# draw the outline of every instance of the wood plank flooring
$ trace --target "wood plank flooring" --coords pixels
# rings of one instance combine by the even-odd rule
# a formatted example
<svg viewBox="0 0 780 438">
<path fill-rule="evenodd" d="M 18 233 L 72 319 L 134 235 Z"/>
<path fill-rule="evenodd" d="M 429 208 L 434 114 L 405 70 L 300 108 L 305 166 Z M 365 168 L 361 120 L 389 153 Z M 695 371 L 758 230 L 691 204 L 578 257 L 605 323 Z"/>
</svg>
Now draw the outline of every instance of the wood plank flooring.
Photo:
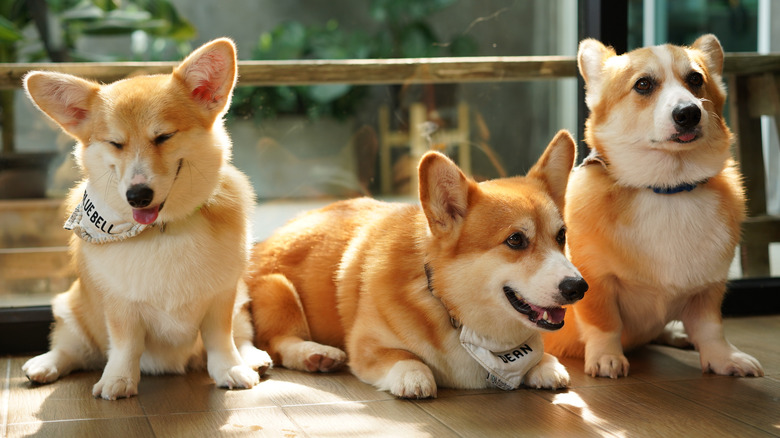
<svg viewBox="0 0 780 438">
<path fill-rule="evenodd" d="M 414 401 L 400 400 L 363 383 L 346 372 L 331 374 L 311 374 L 278 368 L 270 370 L 258 386 L 250 390 L 229 391 L 216 388 L 205 372 L 176 376 L 143 376 L 137 397 L 116 401 L 97 400 L 90 395 L 92 385 L 99 379 L 99 372 L 78 372 L 50 385 L 32 386 L 20 370 L 27 357 L 0 357 L 0 437 L 40 436 L 45 437 L 221 437 L 260 436 L 283 437 L 350 437 L 384 436 L 479 437 L 558 436 L 569 437 L 612 436 L 763 437 L 780 436 L 780 315 L 726 319 L 726 334 L 732 343 L 761 360 L 767 375 L 761 378 L 739 378 L 701 374 L 697 352 L 650 345 L 630 354 L 631 376 L 615 380 L 585 376 L 581 360 L 563 359 L 572 376 L 572 388 L 562 391 L 521 389 L 514 391 L 440 389 L 438 399 Z"/>
</svg>

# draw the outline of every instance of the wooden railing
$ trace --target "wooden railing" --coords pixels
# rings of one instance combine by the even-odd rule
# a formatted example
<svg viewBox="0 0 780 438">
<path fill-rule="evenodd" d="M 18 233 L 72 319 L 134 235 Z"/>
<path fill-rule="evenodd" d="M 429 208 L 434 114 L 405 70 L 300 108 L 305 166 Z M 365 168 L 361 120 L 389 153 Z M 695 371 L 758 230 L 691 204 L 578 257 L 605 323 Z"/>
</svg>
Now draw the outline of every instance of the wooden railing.
<svg viewBox="0 0 780 438">
<path fill-rule="evenodd" d="M 498 81 L 520 81 L 577 77 L 575 57 L 549 56 L 514 57 L 419 58 L 399 59 L 311 60 L 289 61 L 239 61 L 239 86 L 303 85 L 335 83 L 364 84 L 493 82 Z M 177 63 L 171 62 L 120 62 L 116 63 L 64 63 L 0 64 L 0 89 L 20 88 L 23 75 L 32 70 L 42 70 L 64 72 L 108 83 L 140 72 L 150 74 L 169 73 Z M 780 72 L 780 54 L 759 55 L 752 53 L 730 53 L 725 58 L 724 71 L 725 75 L 745 75 L 769 72 Z"/>
</svg>

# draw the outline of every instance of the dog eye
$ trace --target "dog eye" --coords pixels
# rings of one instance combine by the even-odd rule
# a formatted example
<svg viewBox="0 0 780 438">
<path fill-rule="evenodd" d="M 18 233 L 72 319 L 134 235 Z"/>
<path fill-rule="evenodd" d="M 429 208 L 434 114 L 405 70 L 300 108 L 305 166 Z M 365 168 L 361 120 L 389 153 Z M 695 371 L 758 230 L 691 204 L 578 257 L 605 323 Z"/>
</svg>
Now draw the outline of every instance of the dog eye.
<svg viewBox="0 0 780 438">
<path fill-rule="evenodd" d="M 159 135 L 153 139 L 154 143 L 154 144 L 158 146 L 162 144 L 174 136 L 175 132 L 171 133 L 168 133 Z"/>
<path fill-rule="evenodd" d="M 704 79 L 701 73 L 697 72 L 693 71 L 695 72 L 692 72 L 687 76 L 686 81 L 691 87 L 696 88 L 697 88 L 703 85 Z"/>
<path fill-rule="evenodd" d="M 653 83 L 651 79 L 644 77 L 638 80 L 634 85 L 634 90 L 641 94 L 647 94 L 651 92 L 653 88 Z"/>
<path fill-rule="evenodd" d="M 124 145 L 121 143 L 116 142 L 112 141 L 108 141 L 108 143 L 115 147 L 116 149 L 120 150 L 122 149 Z"/>
<path fill-rule="evenodd" d="M 523 233 L 517 232 L 512 234 L 505 240 L 505 244 L 512 249 L 516 250 L 520 250 L 524 249 L 528 247 L 529 241 L 527 237 Z"/>
<path fill-rule="evenodd" d="M 559 245 L 563 247 L 565 245 L 566 241 L 566 229 L 565 227 L 560 229 L 556 237 L 556 241 Z"/>
</svg>

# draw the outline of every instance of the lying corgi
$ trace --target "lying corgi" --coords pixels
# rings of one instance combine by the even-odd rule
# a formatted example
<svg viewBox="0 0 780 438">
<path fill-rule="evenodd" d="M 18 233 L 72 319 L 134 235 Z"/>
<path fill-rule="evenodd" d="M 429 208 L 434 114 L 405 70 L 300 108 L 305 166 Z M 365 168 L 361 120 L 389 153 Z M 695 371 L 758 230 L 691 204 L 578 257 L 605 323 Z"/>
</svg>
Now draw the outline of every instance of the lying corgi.
<svg viewBox="0 0 780 438">
<path fill-rule="evenodd" d="M 236 54 L 233 42 L 221 38 L 199 48 L 168 75 L 141 76 L 104 85 L 60 73 L 32 72 L 24 78 L 25 89 L 38 107 L 78 141 L 75 153 L 85 180 L 71 191 L 68 201 L 73 211 L 65 226 L 74 231 L 70 244 L 79 278 L 68 291 L 57 296 L 52 305 L 55 318 L 50 351 L 29 360 L 22 368 L 31 382 L 48 383 L 74 370 L 105 367 L 101 378 L 93 388 L 93 395 L 111 400 L 136 395 L 141 373 L 182 373 L 188 368 L 202 366 L 205 352 L 208 372 L 220 387 L 250 388 L 258 382 L 260 373 L 270 365 L 270 356 L 252 346 L 252 331 L 245 287 L 241 279 L 249 258 L 249 217 L 255 198 L 247 178 L 229 163 L 231 144 L 222 122 L 236 79 Z"/>
<path fill-rule="evenodd" d="M 585 372 L 593 376 L 626 377 L 630 366 L 623 352 L 661 337 L 679 344 L 689 342 L 699 351 L 702 370 L 726 375 L 759 376 L 764 374 L 757 360 L 725 341 L 720 312 L 729 268 L 740 236 L 740 224 L 744 217 L 744 196 L 740 176 L 729 151 L 733 138 L 723 118 L 725 91 L 721 77 L 724 55 L 717 37 L 704 34 L 690 47 L 667 45 L 638 49 L 620 56 L 592 38 L 579 43 L 578 66 L 586 84 L 586 102 L 591 112 L 586 124 L 585 137 L 592 153 L 573 174 L 567 194 L 565 216 L 569 232 L 569 255 L 592 288 L 586 297 L 573 307 L 571 324 L 544 339 L 551 353 L 585 358 Z M 685 331 L 671 326 L 664 330 L 667 323 L 681 318 Z"/>
<path fill-rule="evenodd" d="M 386 203 L 366 198 L 341 201 L 296 218 L 265 241 L 255 246 L 247 281 L 250 291 L 257 345 L 267 350 L 276 363 L 292 369 L 324 372 L 339 369 L 348 360 L 352 372 L 363 381 L 403 398 L 436 397 L 437 385 L 458 388 L 482 388 L 492 386 L 513 390 L 521 384 L 539 388 L 561 388 L 569 384 L 569 375 L 556 358 L 543 352 L 540 332 L 556 330 L 563 326 L 565 310 L 561 306 L 580 300 L 588 286 L 564 255 L 565 229 L 561 214 L 568 177 L 573 165 L 575 146 L 571 136 L 562 130 L 527 176 L 477 183 L 466 177 L 452 161 L 440 153 L 428 152 L 419 163 L 420 205 Z"/>
</svg>

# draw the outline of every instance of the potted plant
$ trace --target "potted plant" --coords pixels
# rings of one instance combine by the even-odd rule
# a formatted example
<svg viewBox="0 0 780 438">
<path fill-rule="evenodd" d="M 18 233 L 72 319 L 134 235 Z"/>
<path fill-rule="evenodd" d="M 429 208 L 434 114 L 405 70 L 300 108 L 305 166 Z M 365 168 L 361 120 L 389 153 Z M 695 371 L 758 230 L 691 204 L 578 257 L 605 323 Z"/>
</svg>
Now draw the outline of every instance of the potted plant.
<svg viewBox="0 0 780 438">
<path fill-rule="evenodd" d="M 476 45 L 473 39 L 465 35 L 455 35 L 447 44 L 443 44 L 428 20 L 432 14 L 449 6 L 458 0 L 372 0 L 370 7 L 371 17 L 376 21 L 376 29 L 373 33 L 361 31 L 345 31 L 336 20 L 330 20 L 323 26 L 318 25 L 306 26 L 297 21 L 285 21 L 269 32 L 262 33 L 252 53 L 253 59 L 260 60 L 392 58 L 407 58 L 473 55 L 476 51 Z M 354 113 L 366 95 L 364 88 L 346 84 L 329 84 L 308 86 L 247 87 L 237 88 L 229 116 L 243 119 L 250 118 L 261 120 L 285 114 L 305 114 L 310 118 L 332 117 L 342 120 Z"/>
</svg>

